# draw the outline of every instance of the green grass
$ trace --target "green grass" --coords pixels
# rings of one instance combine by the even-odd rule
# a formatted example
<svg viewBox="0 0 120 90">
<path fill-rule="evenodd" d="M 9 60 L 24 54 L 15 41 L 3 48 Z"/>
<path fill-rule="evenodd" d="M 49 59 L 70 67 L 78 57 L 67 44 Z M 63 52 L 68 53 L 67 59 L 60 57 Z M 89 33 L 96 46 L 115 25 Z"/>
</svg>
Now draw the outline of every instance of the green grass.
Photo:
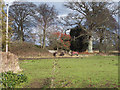
<svg viewBox="0 0 120 90">
<path fill-rule="evenodd" d="M 54 81 L 55 85 L 53 85 L 57 88 L 65 87 L 68 88 L 84 88 L 88 87 L 105 88 L 117 87 L 118 83 L 118 57 L 116 56 L 92 56 L 90 57 L 81 58 L 59 59 L 58 58 L 57 63 L 58 65 L 56 67 L 55 77 Z M 52 68 L 54 59 L 49 59 L 51 60 L 45 59 L 43 60 L 30 60 L 20 61 L 20 66 L 23 70 L 23 74 L 24 72 L 28 77 L 28 82 L 23 84 L 23 87 L 30 84 L 31 83 L 35 81 L 40 82 L 41 82 L 42 79 L 50 78 L 53 76 L 52 72 Z"/>
</svg>

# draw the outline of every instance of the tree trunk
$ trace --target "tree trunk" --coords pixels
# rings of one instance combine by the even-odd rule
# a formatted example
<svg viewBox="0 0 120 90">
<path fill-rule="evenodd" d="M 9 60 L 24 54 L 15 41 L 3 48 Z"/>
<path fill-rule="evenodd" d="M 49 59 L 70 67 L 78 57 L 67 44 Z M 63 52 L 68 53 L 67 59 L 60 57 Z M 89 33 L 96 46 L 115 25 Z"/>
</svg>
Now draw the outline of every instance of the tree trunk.
<svg viewBox="0 0 120 90">
<path fill-rule="evenodd" d="M 93 39 L 92 41 L 92 36 L 89 36 L 89 40 L 88 47 L 88 51 L 89 53 L 93 53 L 93 47 L 92 43 Z"/>
<path fill-rule="evenodd" d="M 58 43 L 57 45 L 57 53 L 58 51 Z"/>
<path fill-rule="evenodd" d="M 46 30 L 44 28 L 43 33 L 43 49 L 45 49 L 45 43 L 46 35 L 46 31 L 45 33 Z"/>
<path fill-rule="evenodd" d="M 24 37 L 23 26 L 22 25 L 24 24 L 20 23 L 22 24 L 21 27 L 21 31 L 20 35 L 21 33 L 20 37 L 20 41 L 23 42 L 24 42 Z"/>
<path fill-rule="evenodd" d="M 101 36 L 99 46 L 99 52 L 102 53 L 102 45 L 103 47 L 102 42 L 103 38 Z"/>
<path fill-rule="evenodd" d="M 24 42 L 24 38 L 22 30 L 21 32 L 20 41 L 23 42 Z"/>
<path fill-rule="evenodd" d="M 106 35 L 105 37 L 105 45 L 104 52 L 107 53 L 108 51 L 108 49 L 106 48 L 108 48 L 110 44 L 111 43 L 107 42 Z"/>
<path fill-rule="evenodd" d="M 38 36 L 40 37 L 40 43 L 42 49 L 42 35 Z"/>
</svg>

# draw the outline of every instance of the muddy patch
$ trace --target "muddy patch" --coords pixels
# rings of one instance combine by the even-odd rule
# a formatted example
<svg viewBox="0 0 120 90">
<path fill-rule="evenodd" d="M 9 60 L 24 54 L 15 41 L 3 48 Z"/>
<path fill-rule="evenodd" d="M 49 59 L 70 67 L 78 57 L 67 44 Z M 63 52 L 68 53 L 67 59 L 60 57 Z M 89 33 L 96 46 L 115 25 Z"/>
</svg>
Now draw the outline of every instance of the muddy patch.
<svg viewBox="0 0 120 90">
<path fill-rule="evenodd" d="M 45 78 L 47 79 L 36 79 L 32 81 L 34 82 L 32 82 L 28 85 L 23 88 L 50 88 L 51 83 L 51 79 L 49 78 Z"/>
</svg>

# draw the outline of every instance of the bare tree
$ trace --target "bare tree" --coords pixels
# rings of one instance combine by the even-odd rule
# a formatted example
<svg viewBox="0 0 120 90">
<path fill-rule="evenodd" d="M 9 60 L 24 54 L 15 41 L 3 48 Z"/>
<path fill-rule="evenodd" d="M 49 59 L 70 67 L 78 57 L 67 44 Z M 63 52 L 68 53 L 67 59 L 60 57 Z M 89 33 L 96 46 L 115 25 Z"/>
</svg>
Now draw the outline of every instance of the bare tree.
<svg viewBox="0 0 120 90">
<path fill-rule="evenodd" d="M 50 26 L 54 24 L 55 19 L 57 18 L 57 14 L 58 14 L 54 6 L 50 6 L 47 4 L 40 4 L 37 9 L 37 14 L 35 16 L 36 19 L 40 28 L 43 32 L 43 43 L 42 47 L 44 50 L 46 43 L 45 44 L 46 37 L 46 30 L 48 30 Z"/>
<path fill-rule="evenodd" d="M 35 11 L 34 11 L 36 7 L 36 5 L 32 3 L 28 2 L 14 2 L 10 7 L 10 13 L 9 11 L 10 19 L 11 19 L 13 23 L 12 27 L 13 27 L 14 34 L 14 38 L 21 41 L 25 41 L 25 38 L 29 37 L 30 30 L 29 29 L 30 27 L 34 25 L 32 20 L 33 18 L 32 17 L 35 13 Z"/>
<path fill-rule="evenodd" d="M 62 21 L 61 22 L 65 25 L 70 26 L 77 25 L 83 29 L 83 30 L 87 32 L 88 37 L 89 41 L 88 50 L 89 52 L 93 52 L 92 49 L 92 42 L 93 38 L 91 38 L 95 35 L 93 35 L 96 29 L 97 29 L 104 25 L 105 23 L 108 24 L 110 17 L 111 14 L 115 13 L 115 10 L 111 10 L 107 8 L 109 7 L 106 7 L 110 4 L 107 2 L 80 2 L 72 1 L 74 2 L 69 2 L 65 3 L 65 6 L 73 11 L 73 13 L 69 13 L 67 17 L 66 18 L 62 18 Z M 105 13 L 106 11 L 110 13 L 104 14 L 104 11 Z M 82 35 L 78 36 L 79 37 Z"/>
<path fill-rule="evenodd" d="M 98 39 L 99 37 L 99 52 L 102 52 L 103 44 L 103 42 L 104 44 L 107 38 L 107 42 L 109 38 L 109 41 L 112 41 L 112 38 L 116 35 L 112 33 L 115 32 L 117 28 L 118 25 L 116 19 L 112 16 L 114 15 L 112 10 L 112 13 L 110 9 L 109 11 L 108 7 L 107 9 L 105 4 L 105 7 L 104 5 L 100 5 L 102 6 L 98 7 L 99 9 L 99 13 L 96 13 L 96 17 L 93 18 L 95 19 L 94 22 L 95 23 L 97 24 L 97 26 L 94 30 L 95 33 L 96 31 L 97 37 Z M 95 7 L 94 11 L 96 9 Z M 98 10 L 97 8 L 96 12 Z M 99 24 L 96 23 L 101 23 Z M 111 43 L 106 43 L 109 44 Z M 107 21 L 104 21 L 105 20 Z"/>
</svg>

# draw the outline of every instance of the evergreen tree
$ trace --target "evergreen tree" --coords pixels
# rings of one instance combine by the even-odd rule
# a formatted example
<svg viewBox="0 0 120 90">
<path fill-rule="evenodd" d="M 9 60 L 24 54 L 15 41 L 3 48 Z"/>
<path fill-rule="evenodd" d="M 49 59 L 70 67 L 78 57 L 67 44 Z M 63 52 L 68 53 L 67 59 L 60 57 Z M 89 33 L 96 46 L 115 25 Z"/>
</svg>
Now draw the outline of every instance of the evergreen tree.
<svg viewBox="0 0 120 90">
<path fill-rule="evenodd" d="M 82 52 L 87 50 L 88 44 L 88 40 L 89 40 L 87 36 L 87 33 L 79 27 L 78 26 L 76 27 L 72 29 L 71 28 L 70 34 L 71 38 L 71 42 L 70 49 L 74 51 Z"/>
</svg>

